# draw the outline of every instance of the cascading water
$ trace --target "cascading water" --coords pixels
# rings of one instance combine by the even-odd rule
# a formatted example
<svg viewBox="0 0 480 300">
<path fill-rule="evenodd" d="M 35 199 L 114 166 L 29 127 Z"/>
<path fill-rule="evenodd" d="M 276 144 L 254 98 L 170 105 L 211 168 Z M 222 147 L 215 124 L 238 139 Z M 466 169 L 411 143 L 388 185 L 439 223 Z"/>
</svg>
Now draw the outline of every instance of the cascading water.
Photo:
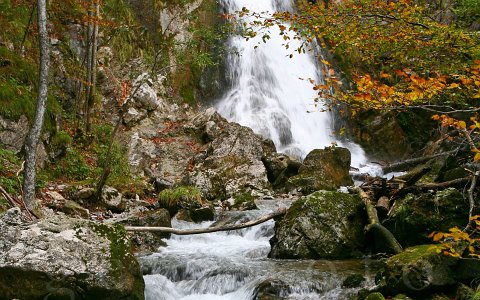
<svg viewBox="0 0 480 300">
<path fill-rule="evenodd" d="M 369 279 L 365 284 L 371 284 L 377 263 L 368 260 L 336 261 L 312 261 L 274 260 L 266 258 L 270 250 L 269 240 L 273 235 L 274 222 L 270 221 L 250 228 L 226 233 L 212 233 L 193 236 L 172 236 L 167 242 L 167 246 L 152 255 L 139 258 L 145 277 L 147 300 L 216 299 L 247 300 L 256 299 L 262 289 L 270 292 L 282 299 L 348 299 L 357 289 L 341 287 L 343 280 L 350 274 L 360 274 Z M 228 119 L 250 127 L 260 134 L 273 140 L 279 150 L 302 158 L 312 149 L 325 147 L 336 141 L 332 134 L 330 114 L 320 112 L 314 106 L 315 93 L 308 81 L 302 81 L 298 77 L 322 80 L 313 56 L 308 54 L 298 55 L 289 60 L 278 29 L 272 28 L 268 44 L 259 43 L 259 37 L 246 41 L 243 37 L 233 36 L 229 42 L 231 49 L 227 62 L 232 88 L 218 104 L 216 109 Z M 246 7 L 252 11 L 260 12 L 292 9 L 292 0 L 221 0 L 225 8 L 231 13 Z M 256 203 L 261 210 L 245 212 L 225 212 L 226 219 L 237 222 L 253 219 L 277 209 L 286 203 L 278 200 L 264 200 Z M 365 156 L 361 148 L 354 144 L 344 144 L 352 153 L 352 165 L 359 166 L 365 162 Z M 178 228 L 189 228 L 199 226 L 209 226 L 213 223 L 193 224 L 173 220 L 172 226 Z M 289 48 L 294 49 L 300 46 L 300 41 L 292 40 Z"/>
<path fill-rule="evenodd" d="M 266 258 L 270 249 L 269 240 L 273 234 L 274 221 L 269 221 L 260 225 L 237 231 L 212 233 L 193 236 L 172 236 L 167 242 L 167 247 L 152 255 L 138 258 L 143 269 L 146 286 L 146 300 L 215 300 L 219 299 L 232 300 L 249 300 L 254 299 L 260 288 L 271 285 L 270 291 L 275 290 L 280 299 L 347 299 L 359 289 L 343 288 L 342 283 L 347 276 L 353 274 L 360 274 L 368 278 L 366 284 L 373 285 L 373 277 L 378 268 L 378 263 L 370 260 L 330 261 L 319 261 L 273 260 Z M 259 210 L 244 212 L 226 212 L 224 220 L 235 222 L 242 222 L 256 218 L 284 206 L 286 201 L 263 200 L 257 202 Z M 177 228 L 208 227 L 212 222 L 193 224 L 174 220 L 172 226 Z"/>
<path fill-rule="evenodd" d="M 232 36 L 229 41 L 230 53 L 227 59 L 227 78 L 231 81 L 232 87 L 217 104 L 217 111 L 229 120 L 251 128 L 256 132 L 273 140 L 279 151 L 302 158 L 312 150 L 316 148 L 322 148 L 335 142 L 348 148 L 352 154 L 352 165 L 359 168 L 367 161 L 362 149 L 357 144 L 336 142 L 332 132 L 330 114 L 326 112 L 321 112 L 315 106 L 314 100 L 317 96 L 308 80 L 300 80 L 310 78 L 318 81 L 322 81 L 321 69 L 317 64 L 313 54 L 309 53 L 294 55 L 290 60 L 289 55 L 293 50 L 288 50 L 283 46 L 285 42 L 279 28 L 275 26 L 270 29 L 270 40 L 264 44 L 260 35 L 247 41 L 243 36 Z M 244 7 L 256 13 L 292 10 L 293 0 L 260 0 L 256 1 L 248 0 L 222 0 L 225 10 L 232 14 Z M 291 39 L 289 49 L 296 49 L 301 46 L 302 41 Z M 246 17 L 245 22 L 252 21 Z"/>
</svg>

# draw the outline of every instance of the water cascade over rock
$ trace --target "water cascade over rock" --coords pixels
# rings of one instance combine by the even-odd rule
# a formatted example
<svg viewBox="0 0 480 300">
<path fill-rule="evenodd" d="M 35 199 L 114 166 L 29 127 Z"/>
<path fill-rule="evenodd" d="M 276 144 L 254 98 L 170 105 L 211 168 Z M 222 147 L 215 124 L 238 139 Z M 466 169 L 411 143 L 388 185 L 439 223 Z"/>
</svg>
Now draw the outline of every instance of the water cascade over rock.
<svg viewBox="0 0 480 300">
<path fill-rule="evenodd" d="M 270 39 L 264 44 L 262 40 L 262 33 L 248 40 L 240 36 L 232 36 L 229 41 L 230 50 L 227 59 L 227 77 L 231 83 L 231 88 L 218 103 L 217 108 L 220 113 L 229 120 L 251 128 L 257 133 L 273 140 L 278 151 L 303 158 L 312 150 L 325 147 L 336 141 L 333 135 L 332 121 L 329 112 L 320 112 L 320 107 L 316 107 L 314 99 L 318 96 L 309 81 L 299 78 L 322 80 L 321 68 L 317 63 L 312 53 L 296 54 L 290 59 L 289 55 L 302 45 L 302 41 L 293 39 L 289 40 L 289 49 L 285 49 L 283 37 L 278 26 L 269 29 Z M 260 1 L 238 0 L 221 0 L 227 12 L 234 13 L 245 7 L 252 11 L 259 12 L 292 10 L 293 1 L 280 1 L 270 0 Z M 352 166 L 359 166 L 364 164 L 366 160 L 363 150 L 357 145 L 350 143 L 344 144 L 352 153 Z M 245 22 L 251 21 L 246 17 Z"/>
</svg>

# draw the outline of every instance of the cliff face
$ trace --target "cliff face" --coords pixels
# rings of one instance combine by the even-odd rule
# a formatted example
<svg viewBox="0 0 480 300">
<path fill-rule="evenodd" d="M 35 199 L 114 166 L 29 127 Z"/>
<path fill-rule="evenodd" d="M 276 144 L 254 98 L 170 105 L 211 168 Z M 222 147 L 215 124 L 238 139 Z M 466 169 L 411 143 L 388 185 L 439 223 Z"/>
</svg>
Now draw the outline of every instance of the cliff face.
<svg viewBox="0 0 480 300">
<path fill-rule="evenodd" d="M 202 103 L 206 103 L 218 94 L 222 85 L 220 81 L 223 36 L 220 31 L 219 6 L 214 0 L 179 1 L 106 1 L 101 4 L 99 17 L 88 16 L 88 8 L 75 1 L 70 2 L 68 10 L 52 4 L 48 7 L 52 66 L 50 74 L 50 87 L 49 104 L 40 151 L 39 167 L 45 170 L 44 181 L 54 180 L 95 182 L 103 163 L 112 130 L 119 117 L 120 106 L 129 101 L 122 124 L 122 129 L 114 144 L 114 167 L 111 175 L 113 183 L 120 183 L 117 179 L 124 178 L 119 185 L 129 185 L 133 178 L 144 175 L 144 164 L 135 151 L 145 143 L 147 148 L 156 133 L 163 130 L 176 121 L 185 120 Z M 33 7 L 26 1 L 7 1 L 0 4 L 1 11 L 0 22 L 4 29 L 0 36 L 0 150 L 10 157 L 21 156 L 23 140 L 34 115 L 38 57 Z M 93 110 L 93 123 L 91 132 L 85 132 L 85 90 L 88 86 L 86 79 L 87 32 L 90 24 L 98 24 L 97 82 Z M 12 169 L 2 171 L 2 175 L 12 177 L 9 192 L 18 193 Z M 155 155 L 146 150 L 147 155 Z"/>
</svg>

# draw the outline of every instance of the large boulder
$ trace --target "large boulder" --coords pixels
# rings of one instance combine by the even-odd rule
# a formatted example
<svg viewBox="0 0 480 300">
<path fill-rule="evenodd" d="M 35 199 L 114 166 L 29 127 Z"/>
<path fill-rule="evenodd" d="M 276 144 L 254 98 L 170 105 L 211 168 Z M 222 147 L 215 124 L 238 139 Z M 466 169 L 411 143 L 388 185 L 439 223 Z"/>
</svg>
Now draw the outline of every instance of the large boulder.
<svg viewBox="0 0 480 300">
<path fill-rule="evenodd" d="M 52 299 L 130 299 L 135 300 L 144 299 L 144 282 L 138 263 L 131 251 L 130 243 L 123 228 L 119 226 L 108 226 L 80 219 L 73 219 L 62 216 L 54 216 L 35 223 L 29 223 L 22 219 L 20 209 L 10 209 L 0 219 L 0 300 L 18 299 L 27 300 Z"/>
<path fill-rule="evenodd" d="M 276 224 L 275 234 L 270 242 L 272 247 L 269 257 L 276 258 L 317 259 L 340 259 L 356 257 L 360 256 L 365 242 L 363 229 L 365 220 L 362 201 L 359 196 L 330 191 L 319 191 L 304 197 L 295 202 L 288 210 L 284 218 Z"/>
<path fill-rule="evenodd" d="M 228 122 L 211 108 L 195 117 L 192 122 L 192 126 L 207 144 L 207 150 L 196 156 L 194 163 L 185 180 L 187 184 L 194 185 L 200 188 L 205 196 L 209 199 L 225 199 L 236 194 L 252 190 L 259 190 L 271 187 L 267 177 L 267 171 L 262 161 L 264 156 L 275 151 L 275 147 L 270 140 L 266 140 L 259 135 L 255 134 L 252 129 L 233 123 Z"/>
<path fill-rule="evenodd" d="M 289 178 L 287 184 L 287 189 L 291 190 L 296 189 L 300 191 L 305 195 L 318 190 L 335 190 L 340 186 L 354 185 L 349 172 L 351 160 L 351 155 L 348 149 L 340 147 L 327 147 L 324 149 L 316 149 L 311 151 L 306 157 L 303 163 L 298 170 L 298 175 Z"/>
<path fill-rule="evenodd" d="M 399 293 L 404 293 L 412 297 L 419 294 L 436 291 L 449 286 L 453 286 L 456 282 L 455 273 L 455 267 L 460 259 L 438 253 L 436 245 L 422 245 L 408 248 L 403 252 L 388 259 L 379 284 L 379 290 L 385 295 L 395 295 Z"/>
<path fill-rule="evenodd" d="M 397 199 L 389 215 L 388 219 L 384 221 L 383 225 L 390 230 L 400 243 L 405 246 L 409 246 L 427 243 L 431 241 L 427 236 L 434 231 L 440 231 L 447 232 L 449 228 L 457 226 L 465 226 L 468 220 L 468 214 L 469 208 L 468 201 L 463 194 L 454 188 L 450 188 L 442 191 L 432 192 L 428 192 L 417 195 L 409 194 L 403 198 Z"/>
</svg>

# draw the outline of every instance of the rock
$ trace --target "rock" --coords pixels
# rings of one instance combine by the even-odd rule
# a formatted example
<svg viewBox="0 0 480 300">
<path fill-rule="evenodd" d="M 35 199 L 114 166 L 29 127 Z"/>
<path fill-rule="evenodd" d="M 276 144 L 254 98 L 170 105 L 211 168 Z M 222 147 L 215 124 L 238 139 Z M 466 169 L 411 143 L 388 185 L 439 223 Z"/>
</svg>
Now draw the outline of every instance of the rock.
<svg viewBox="0 0 480 300">
<path fill-rule="evenodd" d="M 387 295 L 393 295 L 403 293 L 414 296 L 413 295 L 430 291 L 435 291 L 456 284 L 454 267 L 459 260 L 456 258 L 437 253 L 435 245 L 421 245 L 408 248 L 403 252 L 392 257 L 387 260 L 381 283 L 380 291 Z"/>
<path fill-rule="evenodd" d="M 112 211 L 112 212 L 119 213 L 124 211 L 126 207 L 126 203 L 123 198 L 123 195 L 117 190 L 111 187 L 107 186 L 105 186 L 102 191 L 100 199 L 101 203 L 108 209 Z"/>
<path fill-rule="evenodd" d="M 26 116 L 22 115 L 17 121 L 9 120 L 0 117 L 0 144 L 2 144 L 5 149 L 11 150 L 18 154 L 21 151 L 25 137 L 28 132 L 28 120 Z"/>
<path fill-rule="evenodd" d="M 343 281 L 342 286 L 344 288 L 357 288 L 361 286 L 365 281 L 365 278 L 360 274 L 354 274 L 350 275 Z"/>
<path fill-rule="evenodd" d="M 89 210 L 84 208 L 73 200 L 66 200 L 64 204 L 59 210 L 69 215 L 82 217 L 83 218 L 87 219 L 91 216 Z"/>
<path fill-rule="evenodd" d="M 275 189 L 283 189 L 288 179 L 289 178 L 298 174 L 299 169 L 302 164 L 300 162 L 295 160 L 284 154 L 278 153 L 272 153 L 272 154 L 265 156 L 262 160 L 267 170 L 267 175 L 268 179 L 272 184 Z"/>
<path fill-rule="evenodd" d="M 22 222 L 19 209 L 12 209 L 0 218 L 0 289 L 1 293 L 0 299 L 52 299 L 60 294 L 70 296 L 62 299 L 127 299 L 138 300 L 143 299 L 144 284 L 139 265 L 131 251 L 130 244 L 124 230 L 121 226 L 108 226 L 84 220 L 57 216 L 41 220 L 33 224 Z"/>
<path fill-rule="evenodd" d="M 111 48 L 107 46 L 103 46 L 99 48 L 97 52 L 97 60 L 100 65 L 104 66 L 108 66 L 113 58 L 114 57 L 113 52 Z"/>
<path fill-rule="evenodd" d="M 64 197 L 59 193 L 55 191 L 46 191 L 45 194 L 48 197 L 53 201 L 61 202 L 64 203 L 66 201 Z"/>
<path fill-rule="evenodd" d="M 360 256 L 365 244 L 363 228 L 365 220 L 363 209 L 363 203 L 358 196 L 329 191 L 319 191 L 301 198 L 291 205 L 283 219 L 276 224 L 274 237 L 270 241 L 272 247 L 269 256 L 273 258 L 318 259 L 340 259 L 356 257 Z"/>
<path fill-rule="evenodd" d="M 418 195 L 409 194 L 403 198 L 396 200 L 395 204 L 391 210 L 389 218 L 383 222 L 383 225 L 392 232 L 392 233 L 402 245 L 409 246 L 428 243 L 432 240 L 426 236 L 434 231 L 439 231 L 448 232 L 448 229 L 457 226 L 465 226 L 468 216 L 469 206 L 467 201 L 462 193 L 455 189 L 450 188 L 442 191 L 422 193 Z"/>
<path fill-rule="evenodd" d="M 255 289 L 253 295 L 253 299 L 258 300 L 283 300 L 288 299 L 279 295 L 288 294 L 289 289 L 288 285 L 280 280 L 267 279 L 259 284 Z"/>
<path fill-rule="evenodd" d="M 148 111 L 152 111 L 154 110 L 161 105 L 161 103 L 158 98 L 154 89 L 147 83 L 142 83 L 140 87 L 135 95 L 135 100 L 134 104 L 137 108 L 141 109 L 145 109 Z"/>
<path fill-rule="evenodd" d="M 133 107 L 130 107 L 125 114 L 124 119 L 123 119 L 125 124 L 130 127 L 142 120 L 148 116 L 147 111 L 143 109 L 138 109 L 138 110 Z"/>
<path fill-rule="evenodd" d="M 298 171 L 298 175 L 289 178 L 286 186 L 289 191 L 296 189 L 301 191 L 305 195 L 306 195 L 318 190 L 336 190 L 338 187 L 343 186 L 353 185 L 353 181 L 349 174 L 351 155 L 348 149 L 340 147 L 327 147 L 324 149 L 315 149 L 308 154 L 300 167 Z"/>
<path fill-rule="evenodd" d="M 384 296 L 382 294 L 378 292 L 374 292 L 374 293 L 369 294 L 366 298 L 365 300 L 385 300 Z"/>
<path fill-rule="evenodd" d="M 170 215 L 166 209 L 159 209 L 131 214 L 124 217 L 113 221 L 126 226 L 141 226 L 164 227 L 171 227 L 171 219 Z M 160 246 L 164 246 L 166 244 L 161 240 L 164 238 L 169 238 L 171 234 L 165 233 L 143 232 L 128 232 L 136 253 L 150 253 L 157 250 Z"/>
<path fill-rule="evenodd" d="M 194 117 L 190 126 L 194 130 L 207 142 L 206 151 L 197 155 L 194 161 L 195 164 L 184 180 L 186 184 L 198 186 L 207 199 L 226 199 L 242 192 L 254 190 L 259 190 L 270 187 L 267 177 L 267 172 L 262 160 L 264 156 L 275 151 L 273 143 L 256 134 L 249 128 L 233 123 L 228 122 L 213 110 L 210 109 Z M 217 130 L 206 132 L 207 124 L 210 128 L 216 126 Z"/>
<path fill-rule="evenodd" d="M 211 206 L 205 206 L 200 208 L 194 209 L 190 211 L 191 219 L 195 222 L 209 221 L 214 220 L 214 211 Z"/>
<path fill-rule="evenodd" d="M 82 188 L 76 192 L 74 197 L 77 199 L 80 199 L 85 200 L 89 199 L 93 197 L 95 193 L 95 189 L 94 188 L 90 188 L 86 187 L 88 188 Z"/>
<path fill-rule="evenodd" d="M 473 289 L 465 285 L 460 283 L 457 288 L 456 293 L 456 295 L 455 299 L 458 300 L 469 300 L 473 299 L 475 292 Z"/>
<path fill-rule="evenodd" d="M 237 195 L 234 197 L 234 201 L 232 205 L 231 204 L 230 209 L 235 210 L 239 210 L 241 211 L 258 209 L 258 208 L 255 202 L 256 197 L 254 196 L 250 193 L 244 193 Z"/>
<path fill-rule="evenodd" d="M 159 200 L 156 205 L 158 207 L 164 208 L 168 210 L 171 216 L 176 216 L 179 220 L 199 222 L 209 220 L 213 220 L 214 216 L 214 209 L 212 204 L 202 198 L 202 196 L 198 188 L 190 186 L 180 186 L 175 188 L 163 190 L 159 195 Z"/>
</svg>

